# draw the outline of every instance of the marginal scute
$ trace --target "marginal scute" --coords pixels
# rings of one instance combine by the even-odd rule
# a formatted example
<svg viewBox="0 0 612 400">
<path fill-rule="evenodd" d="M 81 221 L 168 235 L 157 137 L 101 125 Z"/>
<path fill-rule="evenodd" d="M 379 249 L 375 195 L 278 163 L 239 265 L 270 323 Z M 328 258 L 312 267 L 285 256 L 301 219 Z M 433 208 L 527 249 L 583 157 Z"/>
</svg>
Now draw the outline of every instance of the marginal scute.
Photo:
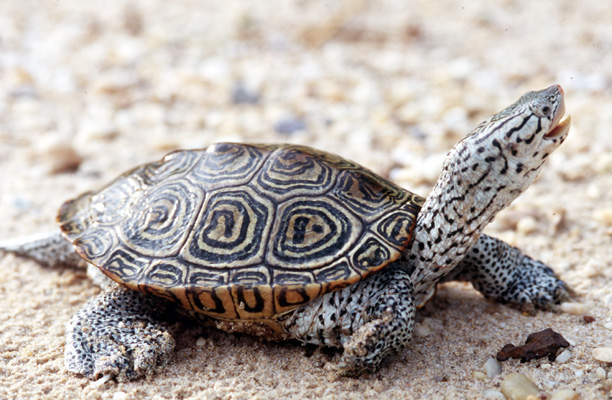
<svg viewBox="0 0 612 400">
<path fill-rule="evenodd" d="M 122 247 L 116 247 L 103 264 L 104 268 L 102 270 L 114 280 L 127 284 L 128 286 L 137 287 L 138 281 L 138 277 L 151 264 L 151 259 L 140 255 Z"/>
<path fill-rule="evenodd" d="M 283 284 L 274 286 L 274 305 L 277 314 L 281 314 L 292 310 L 299 306 L 303 305 L 320 296 L 322 289 L 321 285 L 315 284 Z"/>
<path fill-rule="evenodd" d="M 193 287 L 187 292 L 191 306 L 187 308 L 216 318 L 227 319 L 235 319 L 239 318 L 236 309 L 230 286 L 225 285 L 221 286 L 203 286 Z"/>
<path fill-rule="evenodd" d="M 346 170 L 341 172 L 339 177 L 338 182 L 333 191 L 333 196 L 339 199 L 341 203 L 345 205 L 355 213 L 369 222 L 385 214 L 389 208 L 398 206 L 406 201 L 406 192 L 368 171 L 358 170 Z"/>
<path fill-rule="evenodd" d="M 369 235 L 366 239 L 360 242 L 360 245 L 356 247 L 351 256 L 352 265 L 361 273 L 365 276 L 385 266 L 393 257 L 388 246 L 374 235 Z"/>
<path fill-rule="evenodd" d="M 87 192 L 75 199 L 65 202 L 60 208 L 56 219 L 62 232 L 67 239 L 72 242 L 82 234 L 88 227 L 91 223 L 90 218 L 91 213 L 90 209 L 91 199 L 93 193 Z"/>
<path fill-rule="evenodd" d="M 381 269 L 398 258 L 410 239 L 422 199 L 396 186 L 359 165 L 332 154 L 296 145 L 255 145 L 221 143 L 203 150 L 177 151 L 156 162 L 137 167 L 120 176 L 96 194 L 88 193 L 63 205 L 57 218 L 64 236 L 73 243 L 81 256 L 98 267 L 112 279 L 127 287 L 176 302 L 189 310 L 220 319 L 254 319 L 263 320 L 276 318 L 326 293 L 341 289 Z"/>
<path fill-rule="evenodd" d="M 118 241 L 115 233 L 112 229 L 104 228 L 99 228 L 94 226 L 86 231 L 73 242 L 73 243 L 79 254 L 87 260 L 97 265 L 100 265 L 104 263 L 113 249 L 117 247 Z"/>
<path fill-rule="evenodd" d="M 240 319 L 263 319 L 276 314 L 274 310 L 272 287 L 268 285 L 253 286 L 231 285 L 230 288 L 235 303 L 236 309 Z"/>
<path fill-rule="evenodd" d="M 375 232 L 391 244 L 399 248 L 406 246 L 414 228 L 414 216 L 418 214 L 418 207 L 405 207 L 408 209 L 400 209 L 383 218 L 376 226 Z"/>
</svg>

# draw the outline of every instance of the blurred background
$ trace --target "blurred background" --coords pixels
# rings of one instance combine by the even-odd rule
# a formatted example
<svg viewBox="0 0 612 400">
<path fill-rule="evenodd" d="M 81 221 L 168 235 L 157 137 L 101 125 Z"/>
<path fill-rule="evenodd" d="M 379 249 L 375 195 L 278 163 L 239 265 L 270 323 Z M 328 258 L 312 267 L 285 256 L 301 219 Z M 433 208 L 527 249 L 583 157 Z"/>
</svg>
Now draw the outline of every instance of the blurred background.
<svg viewBox="0 0 612 400">
<path fill-rule="evenodd" d="M 575 114 L 573 133 L 564 151 L 588 150 L 591 155 L 611 149 L 607 139 L 611 120 L 610 92 L 612 67 L 612 3 L 597 1 L 501 1 L 493 4 L 483 1 L 376 1 L 372 0 L 251 2 L 247 1 L 120 1 L 93 3 L 68 0 L 42 2 L 23 0 L 0 3 L 0 135 L 1 205 L 17 212 L 21 203 L 45 203 L 46 197 L 12 198 L 18 181 L 54 187 L 65 182 L 58 175 L 79 175 L 75 189 L 87 189 L 129 167 L 179 148 L 200 148 L 219 141 L 288 142 L 306 144 L 339 153 L 415 189 L 427 191 L 437 176 L 445 151 L 483 119 L 516 100 L 524 92 L 559 83 L 566 89 L 568 112 Z"/>
</svg>

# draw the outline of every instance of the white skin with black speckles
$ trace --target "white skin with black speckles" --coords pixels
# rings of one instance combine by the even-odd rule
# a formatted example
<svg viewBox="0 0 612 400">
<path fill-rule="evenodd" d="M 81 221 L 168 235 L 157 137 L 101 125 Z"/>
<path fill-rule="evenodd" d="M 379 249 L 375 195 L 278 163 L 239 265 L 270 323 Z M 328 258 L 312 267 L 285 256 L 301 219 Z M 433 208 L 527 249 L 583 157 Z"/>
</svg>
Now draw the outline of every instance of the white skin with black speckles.
<svg viewBox="0 0 612 400">
<path fill-rule="evenodd" d="M 285 335 L 304 342 L 344 348 L 343 358 L 331 368 L 341 374 L 352 375 L 376 369 L 387 354 L 404 348 L 411 338 L 416 310 L 432 296 L 439 280 L 459 279 L 471 281 L 485 296 L 532 312 L 535 308 L 550 309 L 569 296 L 569 289 L 547 266 L 523 254 L 517 249 L 497 239 L 481 234 L 484 228 L 500 210 L 509 205 L 535 178 L 546 159 L 567 137 L 570 121 L 559 123 L 564 111 L 563 92 L 558 85 L 541 91 L 527 93 L 516 103 L 481 124 L 450 151 L 444 163 L 442 174 L 418 215 L 412 241 L 400 259 L 376 274 L 339 291 L 327 294 L 283 316 L 276 322 Z M 67 328 L 66 361 L 68 369 L 94 379 L 103 375 L 116 376 L 118 380 L 132 379 L 151 374 L 155 366 L 164 363 L 170 356 L 175 343 L 157 315 L 159 300 L 109 284 L 112 288 L 87 304 L 71 321 Z M 69 263 L 74 257 L 59 254 L 72 250 L 53 235 L 26 246 L 0 244 L 0 249 L 18 252 L 48 264 Z"/>
</svg>

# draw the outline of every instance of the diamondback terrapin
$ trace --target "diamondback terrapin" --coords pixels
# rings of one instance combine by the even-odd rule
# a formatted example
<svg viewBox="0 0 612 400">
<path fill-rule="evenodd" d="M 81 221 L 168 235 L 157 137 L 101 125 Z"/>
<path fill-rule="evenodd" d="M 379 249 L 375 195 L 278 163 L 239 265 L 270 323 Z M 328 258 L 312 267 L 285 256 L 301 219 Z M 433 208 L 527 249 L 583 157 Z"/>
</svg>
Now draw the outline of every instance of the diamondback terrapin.
<svg viewBox="0 0 612 400">
<path fill-rule="evenodd" d="M 568 288 L 548 267 L 499 240 L 481 234 L 486 224 L 530 185 L 547 158 L 567 137 L 571 119 L 561 120 L 564 113 L 563 91 L 559 85 L 523 95 L 518 101 L 481 124 L 449 152 L 438 182 L 426 200 L 401 188 L 353 162 L 325 152 L 302 146 L 220 143 L 203 150 L 174 151 L 159 161 L 130 170 L 96 193 L 86 193 L 62 206 L 57 217 L 65 241 L 57 234 L 26 245 L 3 245 L 4 249 L 20 252 L 45 262 L 74 261 L 73 252 L 116 282 L 74 316 L 67 328 L 66 361 L 68 370 L 94 378 L 105 374 L 128 380 L 151 373 L 156 365 L 167 361 L 175 342 L 157 316 L 158 304 L 173 304 L 216 323 L 221 329 L 238 330 L 274 339 L 297 339 L 304 342 L 345 348 L 334 368 L 341 374 L 356 374 L 377 368 L 386 354 L 403 348 L 411 338 L 416 310 L 432 296 L 438 281 L 452 278 L 470 280 L 485 296 L 529 310 L 548 309 L 568 297 Z"/>
</svg>

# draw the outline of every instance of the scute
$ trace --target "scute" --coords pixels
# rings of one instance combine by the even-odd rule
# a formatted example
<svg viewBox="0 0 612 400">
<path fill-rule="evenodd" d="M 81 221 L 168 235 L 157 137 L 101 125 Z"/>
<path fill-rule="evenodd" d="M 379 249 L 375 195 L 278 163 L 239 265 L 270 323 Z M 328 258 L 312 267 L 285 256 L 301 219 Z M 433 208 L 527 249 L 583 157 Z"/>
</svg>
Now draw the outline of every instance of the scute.
<svg viewBox="0 0 612 400">
<path fill-rule="evenodd" d="M 173 152 L 159 161 L 135 168 L 122 175 L 97 193 L 87 193 L 61 207 L 57 218 L 64 236 L 72 243 L 83 258 L 97 266 L 112 279 L 129 288 L 171 300 L 190 310 L 221 319 L 262 319 L 275 318 L 326 293 L 340 289 L 368 276 L 397 259 L 410 240 L 422 199 L 352 162 L 328 153 L 297 145 L 255 145 L 220 143 L 206 149 Z"/>
</svg>

